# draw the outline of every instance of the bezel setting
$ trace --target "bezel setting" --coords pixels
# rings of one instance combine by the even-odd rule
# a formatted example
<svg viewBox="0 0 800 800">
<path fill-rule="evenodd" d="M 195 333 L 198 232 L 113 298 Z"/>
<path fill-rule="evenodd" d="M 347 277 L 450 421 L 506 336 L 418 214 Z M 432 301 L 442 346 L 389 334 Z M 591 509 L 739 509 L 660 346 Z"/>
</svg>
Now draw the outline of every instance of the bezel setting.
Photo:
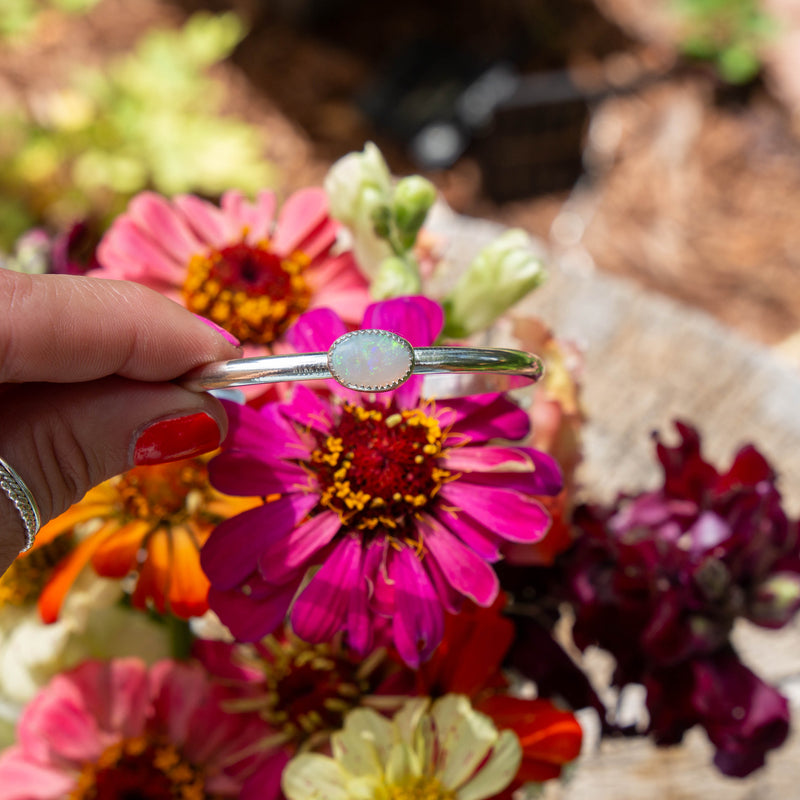
<svg viewBox="0 0 800 800">
<path fill-rule="evenodd" d="M 344 387 L 355 391 L 366 392 L 380 392 L 389 391 L 400 386 L 411 376 L 414 366 L 414 349 L 406 339 L 390 331 L 379 329 L 363 329 L 346 333 L 334 341 L 327 353 L 328 368 L 334 379 Z M 383 344 L 399 345 L 390 356 L 397 359 L 396 365 L 388 364 L 384 355 L 369 353 L 365 349 L 359 353 L 358 346 L 375 348 L 381 339 L 388 341 Z M 378 368 L 382 369 L 379 380 L 367 380 L 364 373 Z M 370 356 L 379 359 L 379 364 L 372 366 L 368 363 Z M 360 374 L 354 376 L 350 374 L 354 369 Z"/>
</svg>

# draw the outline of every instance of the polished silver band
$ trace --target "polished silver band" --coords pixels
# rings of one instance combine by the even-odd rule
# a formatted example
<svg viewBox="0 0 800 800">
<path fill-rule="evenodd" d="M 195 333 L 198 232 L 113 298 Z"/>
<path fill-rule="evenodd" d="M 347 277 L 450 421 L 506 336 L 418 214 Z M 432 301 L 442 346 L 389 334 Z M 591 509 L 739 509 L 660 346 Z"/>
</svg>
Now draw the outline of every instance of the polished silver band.
<svg viewBox="0 0 800 800">
<path fill-rule="evenodd" d="M 334 378 L 346 388 L 367 392 L 389 391 L 400 385 L 412 375 L 452 373 L 486 373 L 521 377 L 533 382 L 542 376 L 544 369 L 541 359 L 535 355 L 514 349 L 449 346 L 437 346 L 414 348 L 402 337 L 384 330 L 357 330 L 339 337 L 327 352 L 265 356 L 210 363 L 194 369 L 179 380 L 182 386 L 195 391 L 202 391 L 249 385 Z"/>
<path fill-rule="evenodd" d="M 13 504 L 19 513 L 25 526 L 26 532 L 26 543 L 21 552 L 25 552 L 33 545 L 35 537 L 41 525 L 40 513 L 35 499 L 23 480 L 9 464 L 0 457 L 0 488 Z"/>
</svg>

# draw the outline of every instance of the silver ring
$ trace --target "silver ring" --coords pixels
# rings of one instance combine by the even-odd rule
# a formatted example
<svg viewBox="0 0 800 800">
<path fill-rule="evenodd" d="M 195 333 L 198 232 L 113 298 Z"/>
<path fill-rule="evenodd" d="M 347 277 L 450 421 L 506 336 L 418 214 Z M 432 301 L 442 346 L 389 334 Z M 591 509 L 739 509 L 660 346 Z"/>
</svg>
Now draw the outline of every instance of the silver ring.
<svg viewBox="0 0 800 800">
<path fill-rule="evenodd" d="M 364 392 L 381 392 L 397 388 L 412 375 L 451 373 L 487 373 L 521 377 L 533 382 L 540 379 L 544 371 L 542 360 L 536 355 L 512 349 L 439 346 L 415 348 L 403 337 L 385 330 L 365 329 L 344 334 L 335 341 L 327 352 L 265 356 L 210 363 L 194 369 L 178 380 L 181 385 L 194 391 L 202 391 L 269 383 L 335 378 L 343 387 Z"/>
<path fill-rule="evenodd" d="M 36 500 L 18 473 L 6 462 L 0 457 L 0 488 L 17 509 L 25 526 L 26 532 L 26 542 L 24 548 L 19 552 L 24 552 L 30 549 L 41 526 L 41 518 Z"/>
</svg>

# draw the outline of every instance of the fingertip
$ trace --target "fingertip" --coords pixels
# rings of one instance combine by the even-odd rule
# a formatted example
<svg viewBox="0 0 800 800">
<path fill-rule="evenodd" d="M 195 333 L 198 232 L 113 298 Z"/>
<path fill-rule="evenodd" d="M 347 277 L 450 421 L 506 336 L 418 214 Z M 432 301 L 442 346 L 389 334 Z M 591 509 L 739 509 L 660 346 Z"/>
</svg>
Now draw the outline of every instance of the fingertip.
<svg viewBox="0 0 800 800">
<path fill-rule="evenodd" d="M 217 325 L 194 314 L 183 306 L 178 293 L 162 293 L 138 283 L 113 279 L 58 275 L 23 276 L 15 274 L 10 279 L 0 273 L 0 355 L 0 382 L 33 382 L 70 383 L 94 380 L 113 374 L 144 381 L 170 381 L 201 363 L 238 357 L 241 351 L 234 337 Z"/>
<path fill-rule="evenodd" d="M 136 434 L 132 448 L 131 460 L 134 466 L 142 466 L 170 462 L 198 456 L 216 450 L 222 441 L 223 435 L 219 422 L 206 411 L 196 411 L 149 422 Z"/>
<path fill-rule="evenodd" d="M 223 337 L 225 341 L 237 348 L 241 349 L 241 342 L 231 333 L 211 320 L 198 314 L 194 314 L 195 317 Z"/>
</svg>

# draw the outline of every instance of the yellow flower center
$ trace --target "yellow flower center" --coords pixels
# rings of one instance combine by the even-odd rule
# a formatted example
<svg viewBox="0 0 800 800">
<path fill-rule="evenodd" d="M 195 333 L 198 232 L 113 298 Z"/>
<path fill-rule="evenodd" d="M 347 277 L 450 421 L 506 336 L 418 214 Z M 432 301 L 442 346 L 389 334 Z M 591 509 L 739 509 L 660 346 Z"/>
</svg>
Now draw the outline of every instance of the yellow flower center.
<svg viewBox="0 0 800 800">
<path fill-rule="evenodd" d="M 214 321 L 243 342 L 265 345 L 274 341 L 309 305 L 311 292 L 303 274 L 309 263 L 308 257 L 298 251 L 285 258 L 281 258 L 271 251 L 267 242 L 254 246 L 241 242 L 224 248 L 193 256 L 189 264 L 183 287 L 183 295 L 187 308 Z"/>
<path fill-rule="evenodd" d="M 0 607 L 8 605 L 21 606 L 34 603 L 51 576 L 54 568 L 74 547 L 74 536 L 70 532 L 59 535 L 45 544 L 20 555 L 0 578 Z"/>
<path fill-rule="evenodd" d="M 417 513 L 431 501 L 451 473 L 438 465 L 445 436 L 437 420 L 419 408 L 399 411 L 376 404 L 358 405 L 344 404 L 339 422 L 324 439 L 321 435 L 319 445 L 312 453 L 309 468 L 317 476 L 321 491 L 320 503 L 337 513 L 344 524 L 352 529 L 371 530 L 381 527 L 394 531 L 401 537 L 405 528 Z"/>
<path fill-rule="evenodd" d="M 164 464 L 136 467 L 110 480 L 118 496 L 117 506 L 122 517 L 128 520 L 133 519 L 149 520 L 154 526 L 165 522 L 176 525 L 195 515 L 202 513 L 211 491 L 205 462 L 198 458 Z"/>
<path fill-rule="evenodd" d="M 444 788 L 436 777 L 423 776 L 410 779 L 401 784 L 387 787 L 387 800 L 455 800 L 455 792 Z"/>
<path fill-rule="evenodd" d="M 78 777 L 76 788 L 68 795 L 68 800 L 174 800 L 210 800 L 205 791 L 205 777 L 200 769 L 188 763 L 171 744 L 151 740 L 144 736 L 125 739 L 108 747 L 95 763 L 85 765 Z"/>
</svg>

